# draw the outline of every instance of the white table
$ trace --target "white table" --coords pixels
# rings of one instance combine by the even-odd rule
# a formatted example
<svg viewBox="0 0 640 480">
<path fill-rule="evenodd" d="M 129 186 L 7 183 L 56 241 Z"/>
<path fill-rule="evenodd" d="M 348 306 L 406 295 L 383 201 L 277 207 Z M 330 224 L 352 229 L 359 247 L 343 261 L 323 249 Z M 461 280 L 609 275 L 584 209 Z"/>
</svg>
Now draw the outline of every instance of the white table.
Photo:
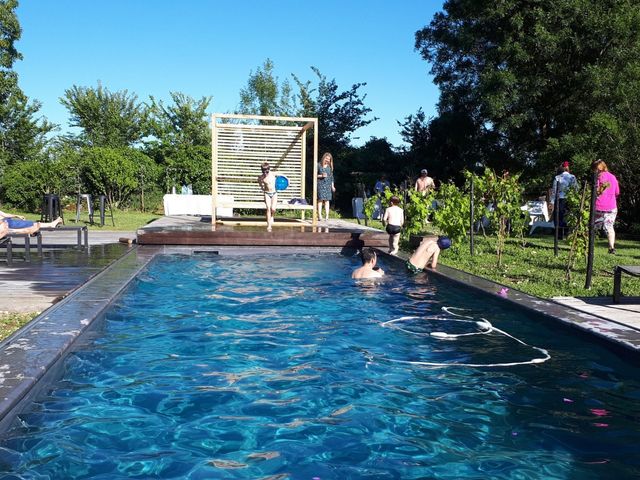
<svg viewBox="0 0 640 480">
<path fill-rule="evenodd" d="M 163 196 L 164 210 L 164 215 L 206 215 L 210 216 L 212 213 L 212 195 L 189 195 L 167 194 Z M 233 217 L 233 209 L 218 207 L 216 210 L 216 217 Z M 227 195 L 217 195 L 218 202 L 233 202 L 233 196 Z"/>
</svg>

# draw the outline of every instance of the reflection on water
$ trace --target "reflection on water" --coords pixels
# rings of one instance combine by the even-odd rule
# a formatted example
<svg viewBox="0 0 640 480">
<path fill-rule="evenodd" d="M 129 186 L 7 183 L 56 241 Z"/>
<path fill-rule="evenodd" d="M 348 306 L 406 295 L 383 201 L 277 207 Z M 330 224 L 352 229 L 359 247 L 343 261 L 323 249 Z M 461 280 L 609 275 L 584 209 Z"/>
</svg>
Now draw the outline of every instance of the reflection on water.
<svg viewBox="0 0 640 480">
<path fill-rule="evenodd" d="M 380 282 L 355 283 L 349 275 L 360 259 L 328 255 L 264 255 L 245 259 L 218 257 L 165 257 L 151 265 L 106 316 L 105 321 L 66 358 L 61 376 L 19 415 L 0 447 L 0 468 L 15 478 L 127 478 L 344 479 L 503 478 L 632 478 L 640 472 L 639 371 L 601 348 L 576 340 L 570 332 L 489 297 L 456 288 L 427 274 L 408 277 L 402 268 L 382 264 L 387 274 Z"/>
</svg>

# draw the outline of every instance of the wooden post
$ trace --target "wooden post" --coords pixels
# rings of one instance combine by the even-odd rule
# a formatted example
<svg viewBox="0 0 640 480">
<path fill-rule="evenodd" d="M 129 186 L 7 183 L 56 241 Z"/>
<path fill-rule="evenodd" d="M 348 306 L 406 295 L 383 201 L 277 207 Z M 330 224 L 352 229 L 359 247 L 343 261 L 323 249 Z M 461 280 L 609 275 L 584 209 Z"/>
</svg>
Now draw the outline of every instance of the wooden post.
<svg viewBox="0 0 640 480">
<path fill-rule="evenodd" d="M 593 268 L 595 236 L 595 207 L 597 195 L 597 186 L 598 172 L 594 170 L 592 180 L 592 186 L 590 207 L 591 205 L 589 220 L 589 237 L 586 274 L 585 289 L 590 289 L 591 285 Z"/>
<path fill-rule="evenodd" d="M 313 223 L 314 227 L 317 223 L 317 185 L 318 163 L 318 138 L 319 136 L 318 121 L 317 117 L 314 121 L 314 138 L 313 175 Z"/>
<path fill-rule="evenodd" d="M 306 188 L 306 151 L 307 141 L 306 143 L 307 135 L 307 131 L 303 126 L 302 135 L 302 142 L 301 163 L 302 161 L 301 169 L 302 173 L 301 178 L 301 197 L 306 198 L 305 194 Z M 305 211 L 301 209 L 301 220 L 305 220 Z"/>
<path fill-rule="evenodd" d="M 217 118 L 215 114 L 213 114 L 211 120 L 212 136 L 211 134 L 212 156 L 212 210 L 211 221 L 213 227 L 216 223 L 217 195 L 218 190 L 217 181 L 217 173 L 218 169 L 217 166 L 218 162 L 217 153 Z"/>
</svg>

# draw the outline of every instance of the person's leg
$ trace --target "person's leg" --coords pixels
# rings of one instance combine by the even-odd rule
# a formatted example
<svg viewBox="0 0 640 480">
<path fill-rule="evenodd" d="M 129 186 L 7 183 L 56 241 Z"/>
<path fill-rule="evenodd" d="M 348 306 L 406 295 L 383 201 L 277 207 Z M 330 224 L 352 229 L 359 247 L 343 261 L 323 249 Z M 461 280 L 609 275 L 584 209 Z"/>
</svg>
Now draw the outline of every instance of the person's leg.
<svg viewBox="0 0 640 480">
<path fill-rule="evenodd" d="M 398 254 L 399 248 L 399 244 L 400 234 L 398 233 L 399 234 L 392 235 L 392 250 L 390 253 L 394 255 Z"/>
<path fill-rule="evenodd" d="M 271 202 L 270 206 L 271 210 L 271 226 L 273 226 L 275 219 L 276 212 L 277 198 L 277 192 L 275 195 L 271 197 Z"/>
<path fill-rule="evenodd" d="M 329 219 L 330 202 L 329 201 L 325 201 L 325 208 L 326 216 L 325 220 L 328 221 Z"/>
<path fill-rule="evenodd" d="M 608 242 L 609 252 L 611 254 L 615 254 L 615 234 L 614 225 L 617 213 L 617 211 L 615 210 L 610 212 L 606 212 L 604 215 L 604 225 L 606 230 Z"/>
<path fill-rule="evenodd" d="M 388 246 L 389 244 L 389 249 L 388 253 L 392 254 L 394 246 L 394 235 L 390 234 L 389 233 Z"/>
<path fill-rule="evenodd" d="M 267 228 L 268 232 L 271 229 L 270 222 L 271 211 L 269 199 L 269 197 L 265 192 L 264 196 L 265 208 L 265 214 L 266 218 Z"/>
<path fill-rule="evenodd" d="M 322 212 L 323 208 L 324 200 L 319 200 L 318 203 L 318 220 L 320 220 L 320 222 L 323 218 Z"/>
<path fill-rule="evenodd" d="M 52 222 L 42 223 L 41 221 L 39 224 L 39 228 L 56 228 L 59 224 L 63 222 L 62 218 L 58 217 L 57 219 Z"/>
<path fill-rule="evenodd" d="M 34 223 L 33 225 L 29 227 L 20 228 L 12 229 L 14 228 L 9 229 L 9 233 L 12 234 L 28 234 L 30 235 L 38 232 L 40 228 L 40 227 L 39 223 Z"/>
<path fill-rule="evenodd" d="M 611 227 L 608 231 L 607 233 L 608 243 L 610 253 L 615 252 L 615 231 L 613 227 Z"/>
</svg>

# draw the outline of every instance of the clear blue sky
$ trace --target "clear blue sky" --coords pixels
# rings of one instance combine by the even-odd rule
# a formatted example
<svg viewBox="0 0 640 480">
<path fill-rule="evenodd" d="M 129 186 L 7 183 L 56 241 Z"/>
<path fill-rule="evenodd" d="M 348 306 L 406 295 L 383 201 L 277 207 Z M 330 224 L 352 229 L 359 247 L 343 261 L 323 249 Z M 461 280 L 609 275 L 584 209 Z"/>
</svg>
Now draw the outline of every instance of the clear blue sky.
<svg viewBox="0 0 640 480">
<path fill-rule="evenodd" d="M 302 2 L 298 0 L 253 0 L 235 1 L 203 0 L 66 0 L 47 1 L 21 0 L 17 11 L 23 34 L 17 46 L 24 58 L 16 64 L 20 85 L 27 96 L 42 103 L 41 114 L 61 126 L 63 132 L 68 129 L 68 113 L 58 100 L 73 85 L 95 87 L 99 81 L 111 91 L 128 90 L 145 102 L 150 95 L 167 100 L 169 91 L 179 91 L 194 97 L 213 96 L 209 113 L 233 111 L 237 107 L 240 89 L 246 86 L 248 76 L 269 58 L 274 62 L 276 75 L 282 81 L 293 73 L 303 80 L 316 80 L 310 66 L 316 66 L 328 79 L 335 79 L 341 90 L 346 90 L 354 83 L 367 82 L 361 91 L 367 95 L 365 103 L 379 120 L 356 132 L 354 144 L 361 144 L 372 136 L 385 138 L 398 147 L 401 143 L 396 122 L 421 108 L 430 116 L 434 114 L 438 93 L 429 74 L 430 67 L 414 49 L 414 33 L 429 23 L 434 13 L 442 8 L 442 0 L 327 0 L 323 2 Z"/>
</svg>

